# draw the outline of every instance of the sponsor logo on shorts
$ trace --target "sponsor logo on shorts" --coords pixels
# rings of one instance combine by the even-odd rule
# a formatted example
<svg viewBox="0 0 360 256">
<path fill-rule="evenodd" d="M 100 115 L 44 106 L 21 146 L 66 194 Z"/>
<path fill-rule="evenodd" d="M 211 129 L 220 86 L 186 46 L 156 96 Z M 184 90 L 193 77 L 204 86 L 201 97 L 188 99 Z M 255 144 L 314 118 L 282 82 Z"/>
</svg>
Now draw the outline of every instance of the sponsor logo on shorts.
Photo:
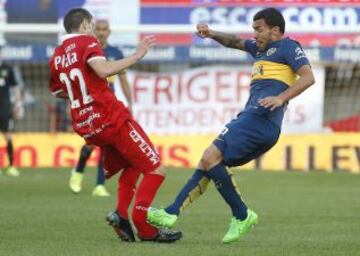
<svg viewBox="0 0 360 256">
<path fill-rule="evenodd" d="M 155 165 L 160 162 L 160 159 L 158 155 L 155 151 L 142 137 L 135 129 L 134 127 L 130 125 L 132 128 L 132 130 L 129 134 L 133 141 L 137 144 L 141 151 L 145 153 L 145 154 L 149 159 L 152 164 Z"/>
<path fill-rule="evenodd" d="M 76 128 L 80 129 L 81 128 L 85 126 L 91 126 L 94 119 L 97 119 L 101 117 L 100 113 L 92 113 L 85 121 L 78 123 L 76 123 Z"/>
</svg>

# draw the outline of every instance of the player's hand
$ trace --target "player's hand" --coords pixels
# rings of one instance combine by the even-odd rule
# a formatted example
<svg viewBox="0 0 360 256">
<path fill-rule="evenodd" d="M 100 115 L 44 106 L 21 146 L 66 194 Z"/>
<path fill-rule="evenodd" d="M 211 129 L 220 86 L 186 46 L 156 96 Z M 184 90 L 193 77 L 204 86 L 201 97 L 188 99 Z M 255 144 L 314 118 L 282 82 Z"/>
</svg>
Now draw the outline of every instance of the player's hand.
<svg viewBox="0 0 360 256">
<path fill-rule="evenodd" d="M 208 25 L 203 23 L 201 23 L 197 25 L 197 30 L 196 34 L 200 37 L 202 38 L 206 38 L 210 36 L 210 30 Z"/>
<path fill-rule="evenodd" d="M 258 102 L 262 107 L 266 108 L 270 108 L 271 112 L 272 111 L 281 106 L 285 103 L 284 102 L 280 97 L 276 96 L 269 96 L 271 97 L 262 98 L 264 99 L 259 99 Z"/>
<path fill-rule="evenodd" d="M 136 56 L 139 60 L 143 58 L 152 47 L 155 46 L 155 37 L 152 35 L 148 35 L 150 36 L 145 36 L 140 42 L 135 53 Z"/>
</svg>

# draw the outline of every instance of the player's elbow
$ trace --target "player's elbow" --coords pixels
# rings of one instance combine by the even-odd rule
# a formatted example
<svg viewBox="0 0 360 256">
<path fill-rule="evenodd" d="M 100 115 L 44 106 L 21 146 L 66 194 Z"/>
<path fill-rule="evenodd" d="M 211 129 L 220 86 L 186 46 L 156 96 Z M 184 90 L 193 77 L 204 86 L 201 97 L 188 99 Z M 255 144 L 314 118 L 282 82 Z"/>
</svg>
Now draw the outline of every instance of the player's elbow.
<svg viewBox="0 0 360 256">
<path fill-rule="evenodd" d="M 102 78 L 100 79 L 105 79 L 112 74 L 109 71 L 109 70 L 106 65 L 103 66 L 97 66 L 94 70 L 98 77 Z"/>
<path fill-rule="evenodd" d="M 67 93 L 66 93 L 62 91 L 60 92 L 55 94 L 55 97 L 65 99 L 69 98 L 68 97 Z"/>
<path fill-rule="evenodd" d="M 307 88 L 313 85 L 314 83 L 315 85 L 315 78 L 312 72 L 307 72 L 309 73 L 304 74 L 301 78 L 305 87 L 306 88 Z"/>
<path fill-rule="evenodd" d="M 314 85 L 316 81 L 314 76 L 312 72 L 311 73 L 310 75 L 309 73 L 308 82 L 309 86 L 313 85 L 313 83 Z"/>
<path fill-rule="evenodd" d="M 109 76 L 108 72 L 105 71 L 107 70 L 98 70 L 100 71 L 96 71 L 97 76 L 101 78 L 101 79 L 105 79 Z"/>
</svg>

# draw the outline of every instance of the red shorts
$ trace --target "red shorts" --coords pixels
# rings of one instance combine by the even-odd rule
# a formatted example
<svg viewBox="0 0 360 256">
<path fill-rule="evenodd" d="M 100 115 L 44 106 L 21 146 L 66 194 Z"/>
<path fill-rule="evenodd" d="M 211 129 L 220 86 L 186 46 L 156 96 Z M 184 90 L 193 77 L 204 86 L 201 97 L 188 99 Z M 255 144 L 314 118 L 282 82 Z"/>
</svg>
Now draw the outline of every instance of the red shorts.
<svg viewBox="0 0 360 256">
<path fill-rule="evenodd" d="M 103 141 L 109 142 L 101 146 L 101 148 L 104 158 L 104 165 L 105 177 L 108 179 L 124 168 L 129 167 L 135 168 L 144 173 L 147 172 L 152 172 L 160 166 L 160 157 L 151 141 L 138 123 L 134 120 L 128 120 L 119 127 L 107 127 L 101 135 Z"/>
</svg>

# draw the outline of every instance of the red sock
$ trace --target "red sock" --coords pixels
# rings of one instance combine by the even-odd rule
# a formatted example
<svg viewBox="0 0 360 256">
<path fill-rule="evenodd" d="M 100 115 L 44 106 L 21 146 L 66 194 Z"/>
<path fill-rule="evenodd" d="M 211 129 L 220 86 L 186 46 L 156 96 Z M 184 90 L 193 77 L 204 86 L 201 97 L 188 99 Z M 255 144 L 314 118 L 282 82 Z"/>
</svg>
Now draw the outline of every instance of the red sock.
<svg viewBox="0 0 360 256">
<path fill-rule="evenodd" d="M 118 180 L 118 197 L 117 208 L 120 216 L 125 219 L 129 219 L 128 213 L 128 209 L 130 205 L 134 195 L 136 187 L 136 183 L 141 173 L 139 170 L 131 168 L 127 168 L 122 171 L 122 172 Z"/>
<path fill-rule="evenodd" d="M 155 174 L 151 174 L 145 173 L 143 179 L 138 188 L 136 192 L 134 207 L 132 214 L 133 223 L 136 227 L 138 232 L 138 236 L 142 238 L 152 238 L 158 233 L 158 229 L 152 226 L 146 222 L 147 218 L 147 212 L 148 208 L 151 204 L 157 192 L 157 191 L 164 179 L 164 176 L 159 175 Z"/>
</svg>

